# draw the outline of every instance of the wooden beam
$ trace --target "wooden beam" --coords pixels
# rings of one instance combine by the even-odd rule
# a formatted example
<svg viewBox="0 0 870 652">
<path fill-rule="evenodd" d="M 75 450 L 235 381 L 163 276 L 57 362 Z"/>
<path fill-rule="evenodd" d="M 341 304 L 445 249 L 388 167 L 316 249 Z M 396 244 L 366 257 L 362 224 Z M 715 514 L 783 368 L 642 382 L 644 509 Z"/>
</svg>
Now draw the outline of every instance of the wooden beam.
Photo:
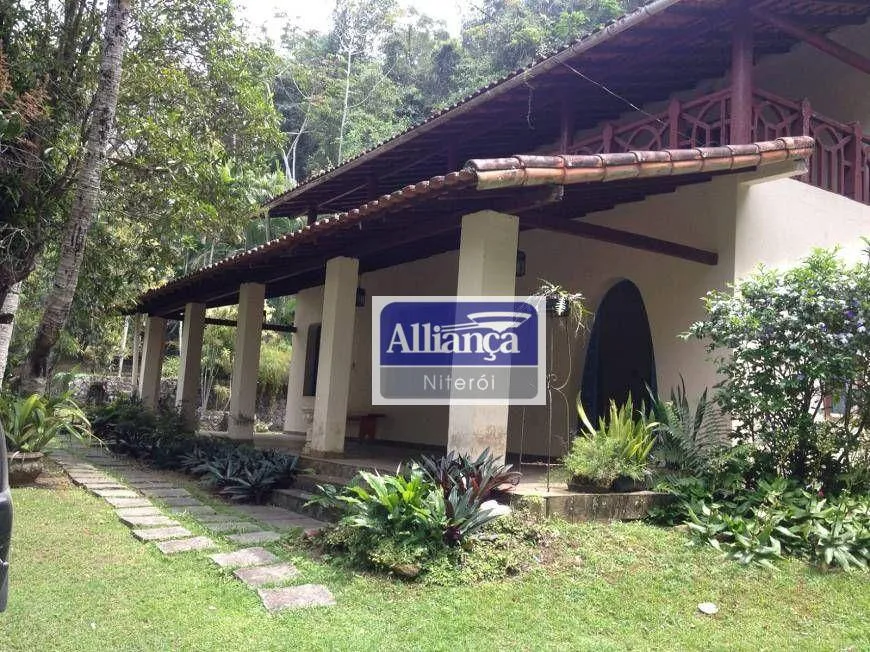
<svg viewBox="0 0 870 652">
<path fill-rule="evenodd" d="M 795 38 L 800 40 L 817 49 L 866 74 L 870 74 L 870 59 L 826 37 L 808 30 L 789 19 L 769 12 L 759 8 L 750 9 L 752 15 L 781 31 Z"/>
<path fill-rule="evenodd" d="M 749 3 L 744 0 L 741 4 L 735 17 L 732 38 L 732 51 L 731 82 L 732 92 L 731 105 L 730 144 L 748 144 L 752 142 L 753 88 L 754 42 L 752 15 L 749 11 Z"/>
<path fill-rule="evenodd" d="M 288 325 L 264 323 L 261 330 L 268 331 L 290 333 L 294 333 L 298 331 L 294 325 Z M 203 322 L 207 325 L 212 325 L 232 327 L 237 327 L 238 323 L 236 320 L 206 317 Z M 176 314 L 164 316 L 165 319 L 173 321 L 183 321 L 183 316 Z"/>
<path fill-rule="evenodd" d="M 574 104 L 571 97 L 568 92 L 564 92 L 561 97 L 560 112 L 560 152 L 565 153 L 569 152 L 574 140 L 575 122 Z"/>
<path fill-rule="evenodd" d="M 711 266 L 718 265 L 718 253 L 648 236 L 585 222 L 548 217 L 540 217 L 528 222 L 526 226 L 608 243 L 660 254 L 671 257 L 678 258 Z"/>
</svg>

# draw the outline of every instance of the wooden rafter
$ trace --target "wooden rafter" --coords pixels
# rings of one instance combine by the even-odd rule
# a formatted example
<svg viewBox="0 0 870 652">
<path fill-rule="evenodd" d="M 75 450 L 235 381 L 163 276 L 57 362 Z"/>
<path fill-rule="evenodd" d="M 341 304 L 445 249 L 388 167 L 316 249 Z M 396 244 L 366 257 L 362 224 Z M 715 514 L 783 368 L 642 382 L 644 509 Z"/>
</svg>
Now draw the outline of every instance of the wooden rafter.
<svg viewBox="0 0 870 652">
<path fill-rule="evenodd" d="M 539 217 L 527 223 L 528 227 L 541 229 L 580 237 L 678 258 L 711 266 L 718 265 L 718 253 L 670 241 L 581 221 L 569 220 L 546 217 Z"/>
<path fill-rule="evenodd" d="M 811 31 L 805 28 L 788 18 L 774 14 L 761 8 L 754 7 L 750 9 L 752 15 L 781 31 L 831 56 L 852 67 L 870 75 L 870 59 L 824 36 Z"/>
</svg>

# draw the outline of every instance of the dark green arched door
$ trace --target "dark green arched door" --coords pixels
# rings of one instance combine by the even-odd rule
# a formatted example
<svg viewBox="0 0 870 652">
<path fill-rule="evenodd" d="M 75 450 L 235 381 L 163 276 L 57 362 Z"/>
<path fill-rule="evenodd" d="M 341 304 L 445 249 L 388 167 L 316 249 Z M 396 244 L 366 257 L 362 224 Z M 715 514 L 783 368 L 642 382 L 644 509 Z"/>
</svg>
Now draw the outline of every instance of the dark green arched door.
<svg viewBox="0 0 870 652">
<path fill-rule="evenodd" d="M 640 291 L 633 282 L 625 280 L 616 284 L 608 291 L 597 310 L 588 346 L 581 389 L 581 401 L 588 416 L 593 423 L 597 423 L 598 418 L 606 414 L 611 399 L 622 405 L 630 394 L 636 407 L 648 399 L 647 386 L 656 391 L 655 359 L 648 317 Z"/>
</svg>

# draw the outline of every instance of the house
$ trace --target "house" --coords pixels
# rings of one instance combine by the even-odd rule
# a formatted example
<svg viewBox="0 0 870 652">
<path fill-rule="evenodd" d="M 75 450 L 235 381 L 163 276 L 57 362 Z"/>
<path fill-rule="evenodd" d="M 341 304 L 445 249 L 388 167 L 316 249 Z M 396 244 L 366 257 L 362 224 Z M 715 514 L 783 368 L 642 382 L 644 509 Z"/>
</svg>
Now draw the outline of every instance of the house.
<svg viewBox="0 0 870 652">
<path fill-rule="evenodd" d="M 251 438 L 264 297 L 296 295 L 297 306 L 285 425 L 286 433 L 305 433 L 307 449 L 315 454 L 341 455 L 351 414 L 380 440 L 474 452 L 488 447 L 499 455 L 558 456 L 574 417 L 574 401 L 579 391 L 591 410 L 648 384 L 667 390 L 683 375 L 692 395 L 717 381 L 702 344 L 677 337 L 704 312 L 699 298 L 712 288 L 723 288 L 761 265 L 789 265 L 817 246 L 841 245 L 845 255 L 858 256 L 870 231 L 870 142 L 860 128 L 870 117 L 870 2 L 849 0 L 657 0 L 476 93 L 409 130 L 271 200 L 266 207 L 273 216 L 308 216 L 305 228 L 144 293 L 136 309 L 148 317 L 139 392 L 147 404 L 156 402 L 165 319 L 184 319 L 184 339 L 177 401 L 189 419 L 195 417 L 205 308 L 239 304 L 229 436 Z M 386 295 L 524 295 L 536 290 L 541 278 L 583 293 L 595 317 L 585 338 L 552 338 L 551 363 L 568 384 L 549 407 L 371 405 L 372 297 Z"/>
</svg>

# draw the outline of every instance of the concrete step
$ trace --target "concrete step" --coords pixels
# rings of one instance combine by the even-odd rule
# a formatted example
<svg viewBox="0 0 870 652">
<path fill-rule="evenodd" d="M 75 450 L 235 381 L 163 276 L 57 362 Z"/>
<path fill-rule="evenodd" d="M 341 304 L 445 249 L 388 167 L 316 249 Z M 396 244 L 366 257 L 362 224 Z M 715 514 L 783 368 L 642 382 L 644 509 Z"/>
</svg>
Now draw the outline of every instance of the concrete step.
<svg viewBox="0 0 870 652">
<path fill-rule="evenodd" d="M 357 474 L 359 470 L 374 471 L 379 470 L 372 466 L 338 460 L 300 455 L 298 463 L 298 469 L 312 469 L 314 474 L 322 477 L 327 476 L 335 478 L 344 478 L 349 481 Z"/>
<path fill-rule="evenodd" d="M 292 489 L 280 489 L 273 492 L 271 502 L 276 505 L 297 513 L 304 514 L 316 519 L 323 521 L 335 522 L 341 518 L 341 513 L 337 510 L 320 505 L 307 505 L 308 502 L 314 498 L 314 494 L 304 490 L 294 488 Z"/>
<path fill-rule="evenodd" d="M 293 486 L 294 489 L 301 490 L 312 493 L 316 493 L 318 485 L 332 485 L 340 488 L 350 483 L 350 479 L 340 476 L 333 476 L 317 474 L 309 474 L 301 473 L 296 476 Z"/>
</svg>

